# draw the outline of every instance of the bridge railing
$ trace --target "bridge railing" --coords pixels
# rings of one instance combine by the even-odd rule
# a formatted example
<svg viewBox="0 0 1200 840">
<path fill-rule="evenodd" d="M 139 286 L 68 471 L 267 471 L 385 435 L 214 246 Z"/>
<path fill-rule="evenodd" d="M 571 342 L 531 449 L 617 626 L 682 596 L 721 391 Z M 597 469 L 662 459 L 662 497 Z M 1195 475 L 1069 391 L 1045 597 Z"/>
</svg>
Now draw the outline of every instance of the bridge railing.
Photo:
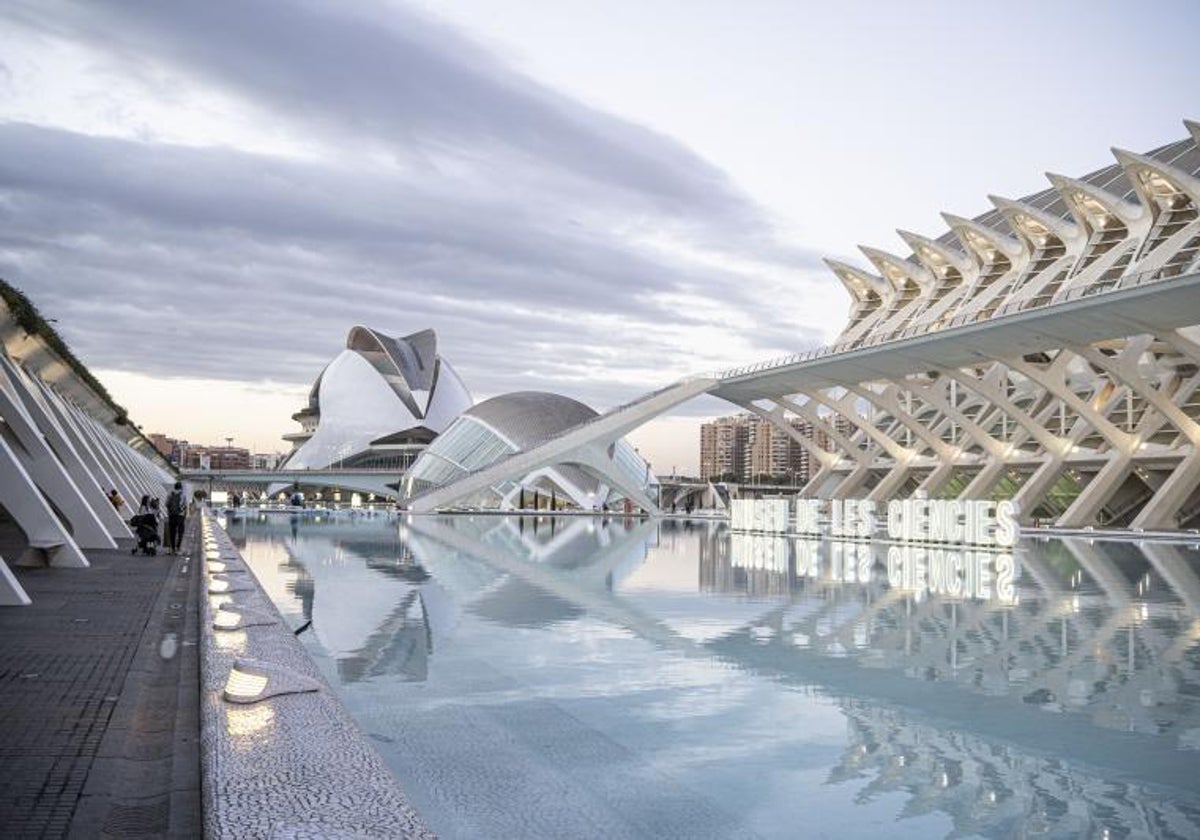
<svg viewBox="0 0 1200 840">
<path fill-rule="evenodd" d="M 705 374 L 708 378 L 729 379 L 746 376 L 821 358 L 827 356 L 959 327 L 982 321 L 988 321 L 1022 312 L 1048 308 L 1083 298 L 1109 294 L 1128 289 L 1162 282 L 1195 273 L 1195 268 L 1184 265 L 1169 265 L 1163 267 L 1130 273 L 1109 281 L 1101 281 L 1084 286 L 1069 287 L 1047 301 L 1041 301 L 1035 297 L 1010 301 L 994 310 L 984 309 L 961 313 L 947 321 L 938 321 L 910 326 L 889 332 L 878 332 L 862 338 L 840 342 L 748 365 Z"/>
</svg>

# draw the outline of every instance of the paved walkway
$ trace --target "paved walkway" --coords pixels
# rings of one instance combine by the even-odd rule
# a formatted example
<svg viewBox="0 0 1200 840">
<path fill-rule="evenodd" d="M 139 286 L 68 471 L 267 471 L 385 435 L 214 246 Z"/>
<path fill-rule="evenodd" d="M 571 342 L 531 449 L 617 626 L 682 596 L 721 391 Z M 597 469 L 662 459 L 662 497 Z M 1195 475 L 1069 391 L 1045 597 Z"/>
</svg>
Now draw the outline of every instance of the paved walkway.
<svg viewBox="0 0 1200 840">
<path fill-rule="evenodd" d="M 202 829 L 200 797 L 198 629 L 199 565 L 185 556 L 132 556 L 127 547 L 119 551 L 88 551 L 89 569 L 13 568 L 33 603 L 28 607 L 0 607 L 0 833 L 6 838 L 61 837 L 199 837 Z M 0 526 L 0 554 L 11 562 L 20 555 L 24 538 L 11 524 Z M 184 546 L 196 546 L 198 517 L 190 517 Z"/>
</svg>

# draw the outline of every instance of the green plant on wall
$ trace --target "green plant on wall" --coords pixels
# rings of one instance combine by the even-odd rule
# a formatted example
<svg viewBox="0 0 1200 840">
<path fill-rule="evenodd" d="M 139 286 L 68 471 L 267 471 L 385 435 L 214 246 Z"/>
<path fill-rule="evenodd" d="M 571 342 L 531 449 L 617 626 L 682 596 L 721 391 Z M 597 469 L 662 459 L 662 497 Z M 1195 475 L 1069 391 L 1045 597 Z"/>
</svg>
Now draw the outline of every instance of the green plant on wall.
<svg viewBox="0 0 1200 840">
<path fill-rule="evenodd" d="M 54 329 L 39 312 L 34 304 L 20 291 L 0 278 L 0 295 L 15 321 L 26 333 L 41 338 L 51 350 L 59 356 L 115 413 L 114 423 L 125 426 L 128 422 L 127 410 L 113 400 L 105 388 L 70 350 Z"/>
</svg>

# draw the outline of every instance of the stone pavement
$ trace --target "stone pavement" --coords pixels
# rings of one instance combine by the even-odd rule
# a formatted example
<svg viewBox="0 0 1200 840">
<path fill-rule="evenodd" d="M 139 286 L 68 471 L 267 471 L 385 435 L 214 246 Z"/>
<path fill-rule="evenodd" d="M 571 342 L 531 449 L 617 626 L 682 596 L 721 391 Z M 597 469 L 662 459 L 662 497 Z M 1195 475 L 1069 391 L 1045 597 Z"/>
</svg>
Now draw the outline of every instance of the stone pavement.
<svg viewBox="0 0 1200 840">
<path fill-rule="evenodd" d="M 184 543 L 185 555 L 132 556 L 129 550 L 87 551 L 90 569 L 13 568 L 33 605 L 0 608 L 0 834 L 5 838 L 62 837 L 199 837 L 202 830 L 200 785 L 198 628 L 199 564 L 185 556 L 198 541 L 198 516 L 191 516 Z M 11 523 L 0 526 L 0 555 L 11 561 L 20 556 L 24 539 Z"/>
</svg>

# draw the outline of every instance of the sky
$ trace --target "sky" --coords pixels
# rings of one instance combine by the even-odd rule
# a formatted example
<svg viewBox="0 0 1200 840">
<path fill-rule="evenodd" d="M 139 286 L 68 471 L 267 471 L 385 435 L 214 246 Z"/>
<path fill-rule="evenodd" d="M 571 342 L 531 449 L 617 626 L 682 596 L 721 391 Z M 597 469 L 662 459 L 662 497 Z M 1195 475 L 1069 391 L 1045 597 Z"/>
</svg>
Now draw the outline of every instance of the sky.
<svg viewBox="0 0 1200 840">
<path fill-rule="evenodd" d="M 1080 175 L 1112 162 L 1110 146 L 1143 151 L 1185 136 L 1182 118 L 1200 119 L 1200 53 L 1188 47 L 1200 24 L 1196 2 L 868 2 L 480 0 L 357 3 L 212 0 L 206 3 L 5 1 L 0 4 L 0 276 L 23 290 L 145 431 L 275 452 L 317 374 L 359 322 L 393 335 L 436 329 L 440 349 L 478 400 L 515 390 L 554 390 L 604 410 L 685 375 L 783 355 L 833 340 L 844 323 L 850 301 L 822 257 L 868 265 L 856 249 L 861 243 L 906 255 L 897 228 L 937 237 L 945 230 L 939 212 L 973 216 L 988 210 L 988 194 L 1019 197 L 1045 188 L 1044 171 Z M 630 436 L 659 472 L 696 470 L 699 421 L 735 408 L 703 397 Z"/>
</svg>

